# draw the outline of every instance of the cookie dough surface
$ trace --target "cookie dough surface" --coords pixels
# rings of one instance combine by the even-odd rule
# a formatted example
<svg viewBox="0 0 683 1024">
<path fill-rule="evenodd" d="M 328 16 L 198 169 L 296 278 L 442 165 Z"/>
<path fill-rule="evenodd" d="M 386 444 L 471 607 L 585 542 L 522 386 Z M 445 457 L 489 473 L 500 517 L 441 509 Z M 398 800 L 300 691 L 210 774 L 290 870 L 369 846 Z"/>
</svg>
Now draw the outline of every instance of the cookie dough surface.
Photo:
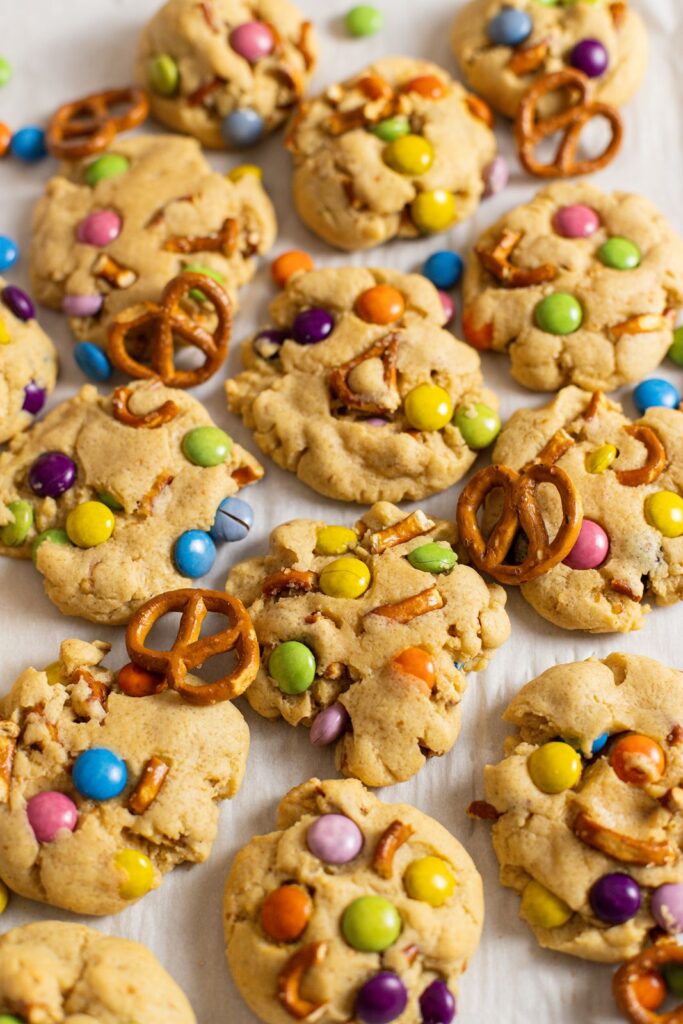
<svg viewBox="0 0 683 1024">
<path fill-rule="evenodd" d="M 464 847 L 436 821 L 407 804 L 384 804 L 355 781 L 324 781 L 313 779 L 291 791 L 279 806 L 276 832 L 253 839 L 235 858 L 225 889 L 224 920 L 228 964 L 239 991 L 254 1013 L 268 1024 L 290 1024 L 292 1018 L 278 1000 L 278 976 L 294 953 L 310 943 L 325 942 L 326 953 L 321 963 L 306 973 L 303 989 L 306 999 L 324 1005 L 316 1019 L 325 1024 L 354 1018 L 354 1004 L 359 988 L 379 970 L 397 973 L 408 992 L 407 1008 L 396 1020 L 403 1024 L 420 1019 L 418 998 L 435 979 L 446 983 L 453 993 L 479 941 L 483 917 L 482 881 Z M 345 942 L 340 931 L 341 916 L 352 901 L 366 895 L 383 896 L 394 905 L 401 918 L 401 936 L 382 955 L 358 952 Z M 269 938 L 259 920 L 264 899 L 284 883 L 293 883 L 311 893 L 312 911 L 306 930 L 295 943 L 278 943 Z M 312 853 L 307 843 L 307 830 L 326 814 L 342 815 L 356 823 L 363 835 L 363 848 L 354 860 L 341 866 L 325 863 Z M 439 908 L 409 896 L 403 882 L 404 872 L 414 860 L 427 856 L 441 857 L 455 876 L 455 890 Z M 411 827 L 413 833 L 395 854 L 388 878 L 382 877 L 372 865 L 377 842 L 394 821 Z"/>
<path fill-rule="evenodd" d="M 439 430 L 419 431 L 410 428 L 403 406 L 406 395 L 419 384 L 437 384 L 447 391 L 455 410 L 480 402 L 497 409 L 496 396 L 484 389 L 478 354 L 441 328 L 445 318 L 437 291 L 424 277 L 387 270 L 346 267 L 297 274 L 269 308 L 273 324 L 287 340 L 271 352 L 256 335 L 242 348 L 245 371 L 225 384 L 230 408 L 253 430 L 257 444 L 272 459 L 321 494 L 341 500 L 368 503 L 377 500 L 416 500 L 447 488 L 463 476 L 477 457 L 452 421 Z M 356 312 L 356 304 L 365 291 L 385 283 L 401 292 L 406 307 L 402 317 L 387 325 L 366 322 Z M 314 307 L 324 308 L 334 319 L 334 328 L 326 339 L 316 344 L 298 344 L 291 331 L 298 314 Z M 332 372 L 371 351 L 377 345 L 395 347 L 395 383 L 388 386 L 381 354 L 370 356 L 347 374 L 351 395 L 340 396 L 331 383 Z"/>
<path fill-rule="evenodd" d="M 8 282 L 0 277 L 0 443 L 4 443 L 31 425 L 35 414 L 31 409 L 41 412 L 40 391 L 44 392 L 42 402 L 53 390 L 56 382 L 58 366 L 57 354 L 52 342 L 34 317 L 27 320 L 21 319 L 5 300 L 3 293 Z"/>
<path fill-rule="evenodd" d="M 168 0 L 154 16 L 142 32 L 137 55 L 137 78 L 148 90 L 152 114 L 168 128 L 194 136 L 205 146 L 213 148 L 231 148 L 220 128 L 224 119 L 234 111 L 246 109 L 259 115 L 266 131 L 272 131 L 282 124 L 303 94 L 317 62 L 317 46 L 312 25 L 289 0 L 173 0 Z M 253 62 L 231 46 L 231 34 L 241 26 L 254 21 L 268 27 L 274 45 L 272 51 Z M 169 95 L 167 82 L 161 92 L 155 83 L 154 64 L 160 57 L 173 60 L 178 80 Z"/>
<path fill-rule="evenodd" d="M 541 946 L 591 960 L 617 962 L 636 954 L 649 943 L 651 930 L 656 925 L 649 908 L 652 894 L 660 885 L 683 883 L 683 818 L 681 814 L 683 751 L 680 722 L 683 705 L 683 674 L 646 657 L 615 653 L 600 661 L 594 659 L 553 667 L 525 686 L 503 715 L 517 730 L 507 741 L 504 761 L 485 769 L 485 797 L 500 816 L 493 826 L 493 843 L 500 865 L 502 883 L 522 893 L 533 879 L 567 904 L 569 920 L 557 927 L 545 927 L 528 920 Z M 559 738 L 578 748 L 583 756 L 581 778 L 574 788 L 553 794 L 543 793 L 529 775 L 529 757 L 542 745 Z M 666 768 L 660 779 L 643 787 L 624 781 L 613 769 L 609 754 L 620 737 L 633 731 L 659 743 L 665 754 Z M 609 925 L 597 918 L 589 901 L 589 890 L 601 877 L 624 872 L 637 882 L 643 896 L 639 912 L 623 924 Z M 587 815 L 602 830 L 609 829 L 635 842 L 639 857 L 652 844 L 667 844 L 672 858 L 664 865 L 630 863 L 601 851 L 576 836 L 578 815 Z M 599 753 L 591 757 L 592 745 L 607 732 L 609 739 Z"/>
<path fill-rule="evenodd" d="M 490 112 L 436 64 L 407 57 L 391 57 L 380 60 L 301 106 L 289 129 L 288 145 L 294 158 L 294 200 L 297 211 L 307 226 L 331 245 L 349 251 L 371 248 L 395 237 L 414 237 L 422 233 L 411 213 L 418 195 L 439 190 L 449 193 L 455 209 L 450 220 L 434 230 L 442 231 L 473 214 L 483 193 L 482 171 L 495 155 L 495 139 L 488 123 Z M 400 173 L 386 163 L 387 144 L 370 129 L 383 120 L 397 116 L 407 119 L 411 133 L 427 141 L 433 149 L 433 163 L 423 174 Z M 442 93 L 436 99 L 408 88 L 413 79 L 431 75 L 441 83 Z"/>
<path fill-rule="evenodd" d="M 45 921 L 16 928 L 0 936 L 0 1013 L 18 1015 L 29 1024 L 45 1021 L 54 1024 L 114 1024 L 133 1019 L 140 1024 L 196 1024 L 196 1018 L 184 994 L 148 949 L 140 944 L 116 937 L 104 935 L 78 924 Z"/>
<path fill-rule="evenodd" d="M 249 174 L 234 182 L 211 169 L 195 139 L 166 136 L 117 137 L 108 154 L 127 160 L 127 169 L 89 186 L 86 177 L 90 160 L 64 165 L 59 174 L 48 181 L 46 191 L 34 210 L 30 260 L 31 283 L 38 301 L 67 313 L 72 331 L 78 339 L 105 344 L 108 325 L 115 316 L 132 305 L 149 300 L 157 302 L 165 285 L 189 265 L 204 267 L 218 274 L 235 305 L 238 288 L 250 280 L 256 269 L 255 255 L 269 250 L 276 234 L 275 212 L 257 176 Z M 119 234 L 103 246 L 79 241 L 79 227 L 93 212 L 112 211 L 120 218 Z M 95 311 L 92 315 L 70 315 L 75 297 L 86 297 Z"/>
<path fill-rule="evenodd" d="M 61 646 L 59 662 L 44 670 L 26 669 L 0 704 L 0 740 L 6 755 L 8 743 L 13 744 L 11 759 L 3 758 L 0 782 L 0 876 L 14 893 L 80 914 L 105 915 L 120 912 L 138 898 L 122 895 L 128 878 L 115 859 L 122 850 L 140 851 L 151 860 L 154 871 L 153 888 L 161 884 L 163 875 L 179 865 L 204 862 L 208 857 L 216 834 L 219 813 L 218 802 L 233 796 L 242 782 L 249 745 L 248 725 L 230 701 L 200 708 L 186 704 L 173 692 L 135 699 L 116 690 L 114 673 L 100 665 L 109 649 L 109 644 L 67 640 Z M 127 784 L 119 796 L 103 801 L 87 799 L 76 790 L 71 774 L 77 756 L 94 747 L 108 748 L 127 764 Z M 75 830 L 61 829 L 51 842 L 38 842 L 27 814 L 28 800 L 45 791 L 62 792 L 75 803 L 79 814 Z M 133 813 L 128 804 L 147 764 L 155 756 L 170 766 L 159 792 L 141 813 Z"/>
<path fill-rule="evenodd" d="M 658 366 L 671 344 L 674 313 L 683 303 L 683 241 L 649 200 L 629 193 L 605 193 L 588 182 L 555 184 L 539 192 L 530 203 L 517 207 L 482 234 L 470 258 L 464 281 L 465 335 L 477 348 L 508 352 L 513 377 L 527 388 L 550 392 L 570 383 L 609 390 L 642 378 Z M 554 293 L 565 293 L 579 302 L 583 321 L 571 333 L 560 335 L 541 328 L 536 319 L 538 303 Z M 490 253 L 508 232 L 515 243 L 508 262 L 515 268 L 532 273 L 545 266 L 555 269 L 552 278 L 536 284 L 515 284 L 488 270 L 479 253 Z M 555 226 L 567 207 L 586 206 L 599 217 L 595 232 L 588 237 L 563 237 Z M 611 238 L 621 238 L 637 245 L 641 262 L 633 269 L 617 270 L 601 262 L 600 248 Z"/>
<path fill-rule="evenodd" d="M 227 590 L 245 602 L 263 651 L 259 673 L 245 695 L 256 712 L 270 719 L 282 717 L 291 725 L 311 726 L 321 712 L 338 702 L 348 714 L 347 728 L 340 736 L 336 752 L 337 768 L 373 787 L 396 783 L 415 775 L 428 757 L 445 754 L 457 739 L 466 672 L 485 667 L 493 652 L 508 638 L 510 626 L 505 610 L 505 592 L 498 585 L 487 585 L 474 569 L 455 563 L 450 572 L 435 573 L 414 567 L 406 558 L 415 549 L 432 542 L 451 553 L 455 527 L 443 521 L 435 522 L 419 512 L 408 520 L 397 507 L 382 502 L 372 507 L 357 524 L 345 554 L 364 563 L 370 571 L 370 586 L 359 598 L 327 596 L 320 588 L 320 575 L 337 557 L 319 554 L 325 522 L 301 519 L 284 524 L 272 532 L 269 555 L 237 564 L 228 575 Z M 317 667 L 313 684 L 304 692 L 294 695 L 283 692 L 269 673 L 269 656 L 281 643 L 296 639 L 313 651 Z M 433 686 L 396 666 L 392 660 L 408 648 L 419 648 L 430 655 L 436 673 Z M 286 589 L 271 595 L 269 581 L 284 569 L 314 574 L 310 592 Z M 401 602 L 410 602 L 404 623 L 372 611 Z M 432 609 L 418 615 L 412 599 L 431 590 L 435 599 Z"/>
<path fill-rule="evenodd" d="M 182 440 L 190 430 L 214 425 L 204 407 L 186 392 L 167 388 L 155 381 L 131 383 L 128 407 L 138 416 L 160 408 L 166 401 L 174 402 L 178 414 L 168 422 L 151 429 L 126 425 L 115 417 L 112 396 L 100 396 L 93 385 L 85 385 L 77 395 L 54 409 L 37 426 L 14 440 L 8 450 L 0 455 L 0 524 L 12 523 L 15 517 L 10 506 L 17 501 L 29 502 L 34 520 L 23 542 L 15 547 L 0 547 L 2 555 L 31 558 L 33 544 L 41 531 L 65 528 L 70 511 L 87 501 L 100 501 L 103 494 L 121 507 L 114 510 L 115 526 L 110 538 L 89 548 L 44 539 L 35 553 L 35 565 L 44 578 L 45 592 L 63 613 L 107 624 L 124 624 L 138 607 L 155 594 L 187 585 L 187 579 L 175 569 L 172 550 L 179 536 L 189 530 L 210 531 L 220 502 L 264 474 L 257 460 L 235 444 L 224 462 L 214 466 L 194 465 L 183 453 Z M 29 483 L 30 470 L 40 456 L 55 451 L 69 457 L 76 467 L 74 484 L 56 498 L 37 494 Z"/>
<path fill-rule="evenodd" d="M 595 98 L 616 108 L 626 103 L 639 88 L 647 66 L 648 44 L 646 28 L 640 16 L 628 4 L 599 0 L 547 4 L 535 0 L 472 0 L 459 11 L 452 29 L 452 46 L 468 84 L 497 110 L 509 117 L 514 117 L 524 94 L 540 76 L 560 71 L 571 64 L 571 53 L 575 46 L 585 39 L 598 40 L 608 53 L 608 67 L 602 75 L 592 80 Z M 527 13 L 532 21 L 532 30 L 528 37 L 516 47 L 493 44 L 487 31 L 488 23 L 506 7 Z M 518 71 L 515 64 L 522 61 Z"/>
</svg>

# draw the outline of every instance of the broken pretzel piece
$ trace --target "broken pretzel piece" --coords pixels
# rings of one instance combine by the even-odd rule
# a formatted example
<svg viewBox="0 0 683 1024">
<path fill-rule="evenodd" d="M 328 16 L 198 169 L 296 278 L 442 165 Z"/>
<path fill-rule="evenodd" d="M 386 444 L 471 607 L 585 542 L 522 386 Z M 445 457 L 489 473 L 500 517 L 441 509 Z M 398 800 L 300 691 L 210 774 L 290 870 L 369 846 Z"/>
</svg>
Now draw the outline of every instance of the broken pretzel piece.
<svg viewBox="0 0 683 1024">
<path fill-rule="evenodd" d="M 615 471 L 618 481 L 624 486 L 634 487 L 652 483 L 661 475 L 665 468 L 667 463 L 666 449 L 657 435 L 649 426 L 635 423 L 626 427 L 625 432 L 643 444 L 647 452 L 647 458 L 644 465 L 635 469 Z"/>
<path fill-rule="evenodd" d="M 238 221 L 233 218 L 226 218 L 218 231 L 205 236 L 172 236 L 164 242 L 163 249 L 167 251 L 187 254 L 201 252 L 219 252 L 228 257 L 234 253 L 237 245 L 238 237 Z"/>
<path fill-rule="evenodd" d="M 345 408 L 357 410 L 374 415 L 395 411 L 402 404 L 396 381 L 396 365 L 399 341 L 399 334 L 392 332 L 346 363 L 331 371 L 328 382 L 330 390 Z M 385 400 L 379 400 L 368 395 L 364 396 L 353 391 L 348 384 L 348 378 L 354 369 L 371 359 L 380 359 L 383 367 L 383 381 L 388 394 Z"/>
<path fill-rule="evenodd" d="M 401 624 L 405 624 L 417 617 L 442 608 L 445 603 L 440 591 L 434 586 L 416 595 L 405 599 L 397 603 L 380 606 L 370 611 L 367 615 L 378 615 L 392 620 Z"/>
<path fill-rule="evenodd" d="M 392 547 L 405 543 L 410 540 L 430 532 L 435 526 L 434 521 L 428 518 L 422 511 L 418 510 L 393 525 L 371 534 L 370 541 L 370 549 L 373 553 L 380 554 Z"/>
<path fill-rule="evenodd" d="M 613 338 L 618 339 L 626 335 L 635 335 L 668 330 L 671 325 L 671 314 L 667 312 L 663 314 L 655 314 L 649 313 L 637 315 L 609 328 L 609 331 Z"/>
<path fill-rule="evenodd" d="M 486 801 L 480 800 L 476 800 L 471 802 L 467 809 L 467 813 L 468 817 L 483 820 L 491 820 L 496 821 L 501 817 L 501 813 L 491 804 Z"/>
<path fill-rule="evenodd" d="M 278 976 L 278 997 L 286 1010 L 290 1015 L 300 1020 L 307 1018 L 322 1007 L 323 1003 L 314 1003 L 304 998 L 301 994 L 301 988 L 304 976 L 308 970 L 321 963 L 327 954 L 328 942 L 317 942 L 303 946 L 291 956 Z"/>
<path fill-rule="evenodd" d="M 154 754 L 146 763 L 139 781 L 129 798 L 127 806 L 129 811 L 137 816 L 143 814 L 157 797 L 170 771 L 170 764 L 164 759 Z"/>
<path fill-rule="evenodd" d="M 98 256 L 93 266 L 93 273 L 95 277 L 105 282 L 114 288 L 121 289 L 125 289 L 133 285 L 137 279 L 137 275 L 132 269 L 125 266 L 106 253 L 103 253 Z"/>
<path fill-rule="evenodd" d="M 388 827 L 381 836 L 376 845 L 372 861 L 372 869 L 384 879 L 391 879 L 393 872 L 393 863 L 394 857 L 399 848 L 414 834 L 415 830 L 411 825 L 395 820 Z"/>
<path fill-rule="evenodd" d="M 302 571 L 286 568 L 271 574 L 262 581 L 262 594 L 266 597 L 275 597 L 284 592 L 288 594 L 306 593 L 316 589 L 318 582 L 318 574 L 312 571 Z"/>
<path fill-rule="evenodd" d="M 515 266 L 510 262 L 512 254 L 523 237 L 523 232 L 504 229 L 494 247 L 490 250 L 481 248 L 475 250 L 482 265 L 490 273 L 504 286 L 512 288 L 529 287 L 553 280 L 558 275 L 557 267 L 550 264 L 544 264 L 531 268 L 523 268 Z"/>
<path fill-rule="evenodd" d="M 128 408 L 132 392 L 131 388 L 127 386 L 118 386 L 114 391 L 112 397 L 112 412 L 115 419 L 125 425 L 137 428 L 155 429 L 173 420 L 178 414 L 178 406 L 171 400 L 166 401 L 156 409 L 142 415 L 135 414 Z"/>
<path fill-rule="evenodd" d="M 645 841 L 636 839 L 607 828 L 596 821 L 584 812 L 579 812 L 573 824 L 573 831 L 577 838 L 587 845 L 623 863 L 644 866 L 661 866 L 672 863 L 678 859 L 678 855 L 670 843 L 663 841 Z"/>
<path fill-rule="evenodd" d="M 508 69 L 518 76 L 526 75 L 538 70 L 544 63 L 549 54 L 550 48 L 548 40 L 541 40 L 540 42 L 523 48 L 517 48 L 514 52 L 507 64 Z"/>
<path fill-rule="evenodd" d="M 10 786 L 19 730 L 18 725 L 11 720 L 0 721 L 0 804 L 6 804 L 9 799 Z"/>
</svg>

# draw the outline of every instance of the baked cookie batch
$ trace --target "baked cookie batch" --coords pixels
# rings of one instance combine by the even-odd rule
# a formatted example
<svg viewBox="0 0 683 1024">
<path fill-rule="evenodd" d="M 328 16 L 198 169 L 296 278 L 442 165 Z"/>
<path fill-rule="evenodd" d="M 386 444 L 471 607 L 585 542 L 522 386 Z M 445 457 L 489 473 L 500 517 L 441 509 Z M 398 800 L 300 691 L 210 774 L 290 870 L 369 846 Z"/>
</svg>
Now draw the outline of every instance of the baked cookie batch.
<svg viewBox="0 0 683 1024">
<path fill-rule="evenodd" d="M 479 233 L 463 273 L 463 342 L 447 329 L 459 267 L 449 253 L 435 253 L 423 275 L 355 265 L 318 269 L 304 252 L 284 252 L 271 266 L 278 291 L 261 330 L 242 342 L 242 370 L 225 382 L 227 413 L 242 417 L 267 465 L 238 445 L 189 392 L 221 371 L 233 332 L 238 295 L 276 239 L 276 216 L 255 164 L 216 173 L 200 148 L 241 150 L 280 128 L 293 162 L 293 203 L 303 222 L 329 245 L 350 252 L 449 230 L 505 183 L 505 163 L 496 154 L 492 108 L 511 119 L 522 166 L 543 180 L 580 177 L 612 160 L 623 140 L 619 108 L 637 92 L 648 60 L 646 27 L 628 3 L 603 0 L 472 0 L 460 6 L 452 28 L 452 46 L 471 93 L 431 61 L 386 56 L 308 98 L 319 52 L 315 28 L 289 0 L 168 0 L 140 33 L 134 84 L 60 106 L 46 132 L 48 150 L 62 161 L 34 210 L 29 272 L 34 300 L 65 314 L 76 341 L 75 358 L 92 383 L 41 416 L 57 378 L 57 355 L 27 293 L 0 279 L 0 554 L 32 562 L 60 613 L 124 628 L 128 663 L 106 666 L 109 643 L 66 638 L 50 666 L 25 669 L 0 703 L 0 911 L 8 892 L 80 915 L 118 915 L 160 885 L 169 871 L 210 857 L 222 801 L 237 796 L 245 774 L 250 730 L 233 701 L 243 695 L 259 716 L 306 728 L 313 747 L 334 746 L 340 781 L 306 780 L 281 799 L 275 832 L 250 839 L 236 855 L 225 885 L 223 912 L 227 963 L 244 1001 L 264 1023 L 452 1024 L 460 979 L 481 940 L 483 880 L 459 841 L 414 806 L 385 803 L 366 789 L 405 782 L 456 742 L 468 674 L 482 670 L 510 633 L 505 587 L 514 587 L 547 622 L 583 634 L 628 632 L 642 627 L 652 606 L 683 599 L 683 410 L 673 384 L 647 379 L 668 353 L 683 366 L 683 341 L 673 329 L 683 301 L 683 241 L 648 199 L 623 192 L 607 194 L 587 180 L 556 181 Z M 502 884 L 520 894 L 520 916 L 548 949 L 619 966 L 612 983 L 617 1007 L 635 1024 L 680 1020 L 667 1002 L 683 989 L 683 674 L 647 657 L 614 653 L 551 668 L 521 688 L 503 716 L 514 728 L 498 764 L 488 766 L 469 815 L 490 824 Z M 0 936 L 0 1024 L 196 1024 L 186 997 L 146 949 L 75 924 L 44 921 Z M 244 540 L 255 517 L 241 491 L 267 473 L 270 460 L 328 499 L 368 506 L 351 526 L 344 514 L 284 521 L 271 532 L 268 550 L 235 557 L 223 590 L 194 584 L 212 571 L 218 545 Z M 547 399 L 502 421 L 482 363 L 506 352 L 515 381 Z M 396 505 L 446 491 L 462 481 L 448 521 Z M 597 116 L 609 120 L 611 140 L 596 158 L 582 156 L 579 134 Z M 174 134 L 123 136 L 150 114 Z M 634 419 L 609 392 L 637 381 Z M 559 131 L 560 143 L 550 162 L 541 162 L 537 145 Z M 485 448 L 491 460 L 470 473 Z"/>
</svg>

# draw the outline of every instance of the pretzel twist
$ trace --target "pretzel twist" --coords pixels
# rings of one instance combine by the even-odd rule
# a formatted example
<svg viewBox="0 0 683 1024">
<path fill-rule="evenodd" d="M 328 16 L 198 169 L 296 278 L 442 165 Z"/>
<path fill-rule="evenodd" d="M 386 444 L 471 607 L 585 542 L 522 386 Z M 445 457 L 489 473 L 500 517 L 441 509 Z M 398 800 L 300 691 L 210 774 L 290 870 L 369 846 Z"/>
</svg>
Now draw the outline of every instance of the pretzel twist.
<svg viewBox="0 0 683 1024">
<path fill-rule="evenodd" d="M 631 424 L 625 428 L 625 432 L 643 444 L 646 449 L 647 455 L 646 461 L 643 466 L 634 469 L 616 471 L 617 480 L 624 486 L 635 487 L 652 483 L 661 475 L 665 468 L 667 463 L 666 449 L 658 436 L 653 429 L 644 424 Z"/>
<path fill-rule="evenodd" d="M 504 229 L 494 247 L 489 250 L 476 247 L 475 251 L 483 267 L 497 279 L 503 286 L 511 288 L 528 287 L 553 280 L 558 275 L 557 267 L 550 264 L 544 264 L 531 268 L 517 267 L 511 263 L 511 257 L 515 249 L 523 237 L 523 232 Z"/>
<path fill-rule="evenodd" d="M 683 964 L 683 946 L 679 946 L 674 940 L 666 939 L 646 949 L 635 957 L 623 963 L 615 973 L 612 983 L 613 994 L 618 1008 L 632 1024 L 683 1024 L 683 1005 L 663 1014 L 659 1014 L 643 1006 L 637 995 L 637 983 L 644 977 L 653 973 L 658 973 L 665 964 Z"/>
<path fill-rule="evenodd" d="M 303 979 L 308 970 L 321 963 L 327 954 L 328 942 L 316 942 L 303 946 L 290 957 L 278 976 L 278 997 L 288 1013 L 297 1019 L 302 1020 L 321 1008 L 322 1003 L 316 1004 L 304 998 L 300 991 Z"/>
<path fill-rule="evenodd" d="M 136 87 L 128 87 L 95 93 L 63 105 L 55 112 L 48 126 L 46 140 L 48 150 L 57 158 L 73 160 L 80 159 L 105 151 L 118 133 L 138 125 L 144 121 L 149 111 L 149 104 L 145 91 Z M 111 108 L 122 104 L 126 105 L 119 114 L 111 114 Z"/>
<path fill-rule="evenodd" d="M 125 425 L 137 428 L 156 429 L 172 420 L 178 415 L 179 409 L 175 402 L 169 399 L 156 409 L 150 411 L 145 414 L 139 415 L 132 412 L 129 406 L 132 390 L 129 386 L 118 386 L 114 391 L 112 397 L 112 411 L 115 419 Z"/>
<path fill-rule="evenodd" d="M 328 382 L 331 392 L 346 408 L 359 410 L 371 414 L 379 414 L 396 411 L 402 401 L 397 386 L 396 365 L 399 341 L 399 336 L 395 331 L 376 342 L 362 353 L 341 366 L 331 371 Z M 379 401 L 368 396 L 364 396 L 352 391 L 348 384 L 349 375 L 356 367 L 373 358 L 379 358 L 383 365 L 383 380 L 388 393 L 386 401 Z"/>
</svg>

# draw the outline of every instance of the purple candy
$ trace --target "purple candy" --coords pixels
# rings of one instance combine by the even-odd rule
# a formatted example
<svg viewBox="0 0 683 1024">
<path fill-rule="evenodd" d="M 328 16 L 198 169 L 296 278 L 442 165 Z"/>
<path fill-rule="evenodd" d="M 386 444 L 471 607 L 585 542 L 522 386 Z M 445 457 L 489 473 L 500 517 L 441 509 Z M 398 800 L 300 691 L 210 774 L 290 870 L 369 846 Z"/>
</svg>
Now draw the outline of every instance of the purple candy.
<svg viewBox="0 0 683 1024">
<path fill-rule="evenodd" d="M 266 360 L 271 360 L 275 358 L 279 355 L 279 351 L 287 336 L 285 332 L 277 329 L 267 329 L 258 333 L 252 342 L 252 346 L 257 355 Z"/>
<path fill-rule="evenodd" d="M 103 296 L 98 293 L 90 295 L 65 295 L 63 299 L 62 306 L 63 312 L 70 317 L 85 317 L 97 315 L 103 303 Z"/>
<path fill-rule="evenodd" d="M 406 1007 L 408 997 L 406 987 L 398 976 L 394 972 L 384 971 L 375 975 L 364 984 L 357 994 L 355 1005 L 355 1013 L 358 1020 L 364 1024 L 388 1024 L 402 1014 Z"/>
<path fill-rule="evenodd" d="M 316 716 L 310 730 L 310 743 L 316 746 L 325 746 L 334 742 L 346 729 L 349 719 L 348 713 L 342 704 L 336 702 Z"/>
<path fill-rule="evenodd" d="M 382 426 L 386 425 L 389 421 L 387 419 L 380 417 L 371 417 L 363 421 L 366 425 L 377 426 Z"/>
<path fill-rule="evenodd" d="M 622 873 L 612 873 L 603 876 L 596 881 L 590 889 L 589 898 L 594 914 L 602 921 L 611 925 L 617 925 L 622 924 L 634 917 L 640 908 L 642 899 L 640 889 L 634 878 Z"/>
<path fill-rule="evenodd" d="M 424 991 L 420 997 L 419 1002 L 422 1024 L 451 1024 L 456 1012 L 456 1002 L 454 996 L 444 982 L 437 979 L 432 982 Z"/>
<path fill-rule="evenodd" d="M 78 811 L 74 802 L 66 795 L 56 791 L 43 791 L 30 799 L 27 804 L 27 818 L 36 838 L 39 843 L 51 843 L 57 838 L 59 831 L 66 829 L 73 832 L 78 820 Z"/>
<path fill-rule="evenodd" d="M 331 333 L 334 327 L 334 320 L 332 316 L 326 309 L 319 307 L 313 307 L 301 313 L 296 317 L 292 326 L 292 333 L 295 341 L 301 344 L 314 344 L 325 340 Z"/>
<path fill-rule="evenodd" d="M 355 859 L 361 851 L 364 842 L 362 832 L 353 820 L 344 815 L 331 813 L 321 816 L 309 826 L 307 833 L 307 844 L 310 852 L 324 862 L 331 864 L 345 864 Z"/>
<path fill-rule="evenodd" d="M 50 451 L 44 453 L 37 458 L 31 467 L 28 478 L 30 487 L 38 496 L 56 498 L 67 491 L 75 482 L 77 469 L 75 463 L 64 453 L 57 451 Z"/>
<path fill-rule="evenodd" d="M 572 66 L 586 75 L 590 78 L 596 78 L 602 76 L 608 68 L 609 62 L 609 56 L 605 47 L 599 40 L 592 38 L 587 38 L 576 44 L 571 52 L 569 60 Z"/>
<path fill-rule="evenodd" d="M 46 390 L 38 384 L 32 379 L 24 388 L 24 397 L 22 409 L 33 415 L 37 414 L 44 406 L 46 399 Z"/>
<path fill-rule="evenodd" d="M 2 297 L 3 301 L 9 310 L 19 319 L 23 321 L 27 321 L 34 318 L 35 314 L 32 302 L 25 292 L 13 285 L 7 285 L 2 292 Z"/>
<path fill-rule="evenodd" d="M 683 933 L 683 883 L 668 883 L 657 888 L 654 892 L 651 899 L 651 912 L 656 922 L 662 929 L 671 934 Z"/>
<path fill-rule="evenodd" d="M 483 171 L 484 192 L 483 194 L 484 198 L 489 198 L 496 194 L 506 187 L 508 183 L 510 175 L 509 165 L 506 160 L 502 155 L 497 155 L 490 163 L 486 165 Z"/>
</svg>

